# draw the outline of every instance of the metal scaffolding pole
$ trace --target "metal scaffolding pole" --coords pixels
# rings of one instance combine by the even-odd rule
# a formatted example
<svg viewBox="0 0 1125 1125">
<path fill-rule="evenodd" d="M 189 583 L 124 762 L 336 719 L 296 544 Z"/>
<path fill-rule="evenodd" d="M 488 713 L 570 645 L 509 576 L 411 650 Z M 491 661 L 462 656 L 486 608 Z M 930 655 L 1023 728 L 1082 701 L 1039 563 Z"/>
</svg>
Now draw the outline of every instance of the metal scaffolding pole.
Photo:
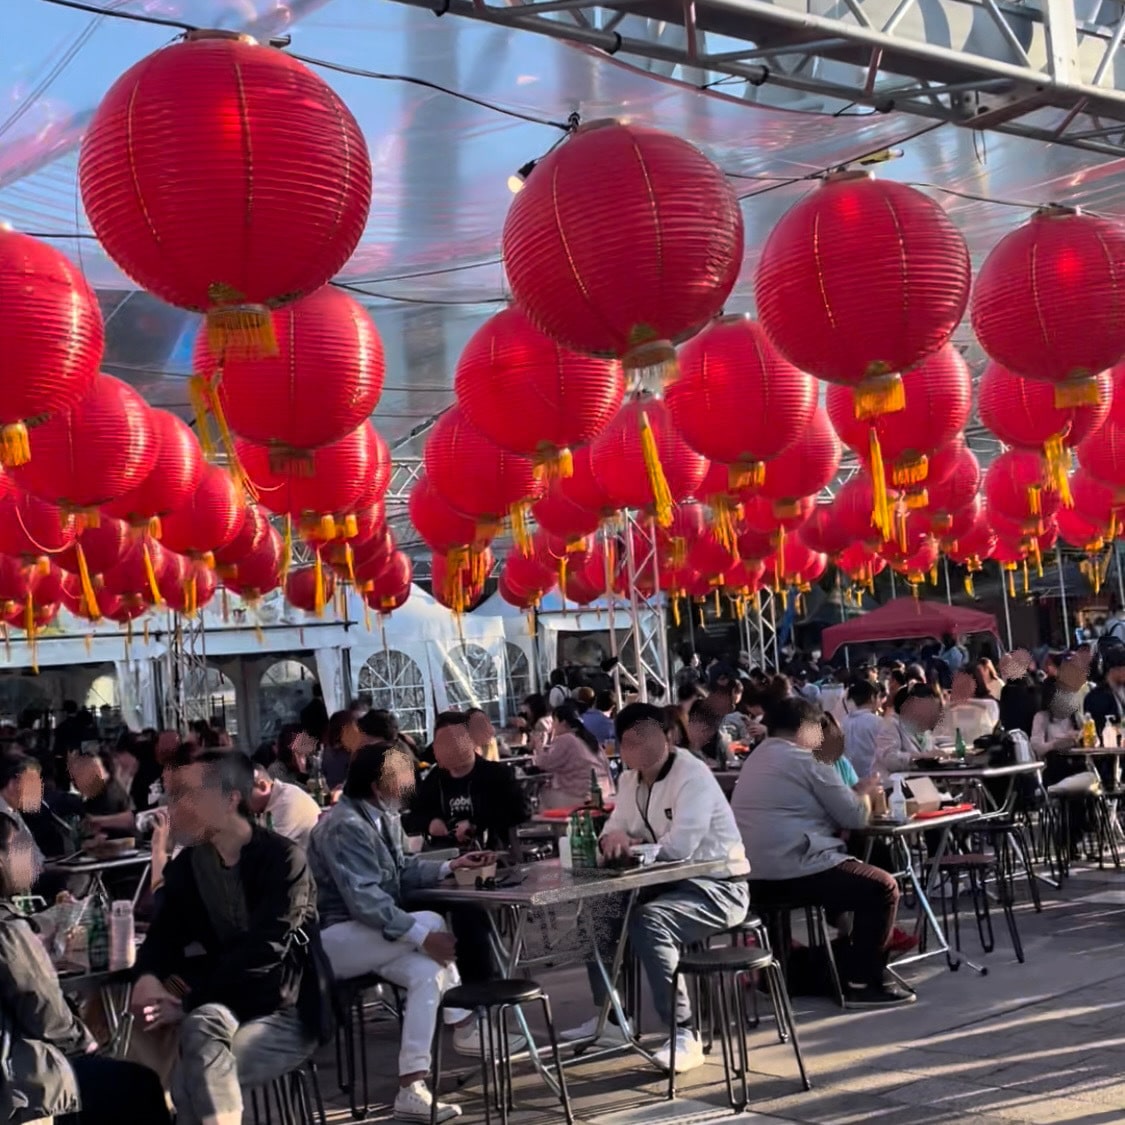
<svg viewBox="0 0 1125 1125">
<path fill-rule="evenodd" d="M 1113 546 L 1116 566 L 1119 601 L 1119 606 L 1125 609 L 1125 578 L 1123 578 L 1121 555 L 1120 547 L 1118 542 L 1114 539 Z"/>
<path fill-rule="evenodd" d="M 1055 549 L 1056 562 L 1058 570 L 1058 581 L 1061 601 L 1063 634 L 1063 649 L 1069 648 L 1071 633 L 1069 619 L 1065 580 L 1061 548 L 1057 543 Z"/>
<path fill-rule="evenodd" d="M 948 557 L 943 555 L 943 561 L 944 579 L 947 604 L 952 605 L 949 566 Z"/>
<path fill-rule="evenodd" d="M 1000 581 L 1003 598 L 1008 650 L 1011 651 L 1013 647 L 1012 627 L 1011 622 L 1009 599 L 1006 576 L 1002 568 L 1000 569 Z"/>
</svg>

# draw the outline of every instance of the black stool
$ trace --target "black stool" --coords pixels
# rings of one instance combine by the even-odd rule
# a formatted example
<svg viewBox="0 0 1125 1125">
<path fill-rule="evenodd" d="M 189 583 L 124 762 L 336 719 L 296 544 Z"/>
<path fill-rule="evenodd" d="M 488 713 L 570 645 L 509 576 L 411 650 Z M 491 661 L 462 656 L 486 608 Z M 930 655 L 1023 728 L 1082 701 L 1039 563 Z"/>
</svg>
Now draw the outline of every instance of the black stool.
<svg viewBox="0 0 1125 1125">
<path fill-rule="evenodd" d="M 802 903 L 772 902 L 767 900 L 753 899 L 753 909 L 765 918 L 773 950 L 780 964 L 783 977 L 788 979 L 788 957 L 792 940 L 792 927 L 791 916 L 794 911 L 804 911 L 810 946 L 821 948 L 824 953 L 836 1002 L 842 1008 L 846 1007 L 845 994 L 833 948 L 824 907 Z M 751 895 L 755 895 L 755 886 L 752 882 Z"/>
<path fill-rule="evenodd" d="M 748 1078 L 748 1055 L 746 1043 L 746 1014 L 742 976 L 760 972 L 768 987 L 782 1041 L 788 1038 L 792 1043 L 803 1088 L 808 1091 L 811 1087 L 806 1071 L 786 987 L 779 962 L 769 950 L 743 946 L 726 947 L 682 955 L 673 976 L 672 993 L 674 997 L 680 976 L 699 978 L 708 986 L 712 1019 L 718 1014 L 718 1031 L 730 1104 L 737 1112 L 745 1109 L 749 1101 Z M 671 1027 L 668 1098 L 674 1099 L 676 1091 L 676 1027 Z M 741 1079 L 741 1101 L 736 1099 L 733 1080 L 736 1073 Z M 735 1043 L 732 1039 L 732 1015 L 735 1026 L 739 1066 L 735 1067 Z"/>
<path fill-rule="evenodd" d="M 541 1004 L 558 1079 L 558 1092 L 567 1125 L 573 1125 L 573 1117 L 549 1001 L 541 986 L 532 980 L 509 979 L 459 985 L 443 994 L 435 1027 L 430 1085 L 432 1099 L 431 1125 L 435 1125 L 441 1073 L 442 1012 L 449 1009 L 463 1009 L 472 1012 L 475 1018 L 481 1047 L 481 1067 L 484 1103 L 485 1125 L 491 1122 L 489 1077 L 490 1071 L 502 1124 L 507 1125 L 509 1110 L 514 1109 L 507 1017 L 510 1010 L 534 1002 Z"/>
<path fill-rule="evenodd" d="M 319 1083 L 318 1071 L 315 1061 L 309 1059 L 306 1063 L 290 1071 L 262 1087 L 248 1091 L 254 1125 L 273 1125 L 273 1110 L 271 1106 L 271 1094 L 277 1113 L 277 1125 L 327 1125 L 326 1116 Z"/>
<path fill-rule="evenodd" d="M 353 1119 L 358 1121 L 366 1119 L 370 1103 L 366 1039 L 365 992 L 373 988 L 386 985 L 391 988 L 394 999 L 393 1010 L 398 1020 L 401 1033 L 403 1003 L 399 990 L 375 972 L 358 977 L 336 981 L 334 998 L 337 1018 L 335 1044 L 338 1081 L 341 1092 L 348 1093 L 350 1109 Z M 362 1081 L 362 1103 L 357 1098 L 356 1071 L 357 1039 Z"/>
<path fill-rule="evenodd" d="M 939 870 L 949 876 L 954 928 L 954 949 L 961 952 L 959 897 L 959 882 L 961 873 L 966 873 L 982 948 L 985 953 L 992 953 L 995 944 L 986 884 L 989 874 L 994 874 L 998 898 L 1002 908 L 1017 959 L 1021 963 L 1025 961 L 1024 953 L 1014 914 L 1009 884 L 995 856 L 979 853 L 946 855 L 939 863 Z M 948 934 L 948 920 L 946 886 L 941 882 L 941 902 L 943 926 Z M 982 976 L 988 969 L 981 969 Z"/>
</svg>

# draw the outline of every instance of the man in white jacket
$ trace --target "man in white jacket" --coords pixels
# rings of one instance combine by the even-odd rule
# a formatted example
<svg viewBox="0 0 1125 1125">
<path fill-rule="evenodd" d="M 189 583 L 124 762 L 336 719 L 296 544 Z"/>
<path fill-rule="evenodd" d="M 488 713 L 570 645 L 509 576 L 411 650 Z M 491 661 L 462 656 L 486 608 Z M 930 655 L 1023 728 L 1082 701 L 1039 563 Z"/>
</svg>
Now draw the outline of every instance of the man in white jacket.
<svg viewBox="0 0 1125 1125">
<path fill-rule="evenodd" d="M 662 885 L 633 912 L 627 934 L 648 978 L 658 1016 L 676 1036 L 676 1071 L 691 1070 L 705 1061 L 683 982 L 673 997 L 672 980 L 682 946 L 704 941 L 745 920 L 749 900 L 746 878 L 750 870 L 731 808 L 708 766 L 688 752 L 674 749 L 663 709 L 636 702 L 624 708 L 615 720 L 617 742 L 626 771 L 619 781 L 615 807 L 603 830 L 599 846 L 608 859 L 627 854 L 634 844 L 659 844 L 658 861 L 721 861 L 722 867 L 715 875 Z M 613 900 L 608 900 L 599 921 L 600 936 L 620 940 L 621 910 L 614 914 Z M 590 982 L 596 1005 L 605 1000 L 605 984 L 595 966 L 590 966 Z M 593 1036 L 597 1018 L 562 1035 L 572 1041 Z M 669 1066 L 671 1039 L 653 1056 L 665 1069 Z M 622 1041 L 629 1031 L 608 1023 L 605 1038 Z"/>
</svg>

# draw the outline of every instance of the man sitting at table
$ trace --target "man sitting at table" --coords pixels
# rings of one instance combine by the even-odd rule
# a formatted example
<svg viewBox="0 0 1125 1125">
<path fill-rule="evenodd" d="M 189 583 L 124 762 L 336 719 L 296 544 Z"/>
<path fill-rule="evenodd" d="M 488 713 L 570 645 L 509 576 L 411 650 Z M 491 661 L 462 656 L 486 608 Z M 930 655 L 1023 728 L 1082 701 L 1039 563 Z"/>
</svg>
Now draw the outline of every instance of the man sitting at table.
<svg viewBox="0 0 1125 1125">
<path fill-rule="evenodd" d="M 143 1032 L 179 1026 L 179 1061 L 171 1084 L 177 1125 L 241 1125 L 243 1106 L 242 1089 L 263 1086 L 308 1060 L 323 1028 L 320 983 L 310 954 L 316 925 L 315 888 L 303 852 L 289 841 L 252 824 L 248 802 L 254 780 L 249 758 L 238 752 L 204 751 L 195 760 L 168 771 L 166 785 L 171 833 L 184 849 L 168 864 L 159 906 L 137 957 L 137 973 L 131 1005 Z"/>
<path fill-rule="evenodd" d="M 673 996 L 672 980 L 682 946 L 701 942 L 744 921 L 748 908 L 747 865 L 744 849 L 729 804 L 707 765 L 689 752 L 673 748 L 665 710 L 644 702 L 626 706 L 615 720 L 617 742 L 625 770 L 620 779 L 616 803 L 601 835 L 600 848 L 608 860 L 628 855 L 634 844 L 658 844 L 658 861 L 716 862 L 721 868 L 715 874 L 661 885 L 635 911 L 628 925 L 628 937 L 647 974 L 657 1014 L 676 1036 L 676 1071 L 688 1071 L 703 1064 L 704 1058 L 684 983 Z M 621 898 L 599 903 L 599 937 L 613 930 L 613 940 L 620 940 Z M 596 965 L 588 966 L 595 1004 L 604 1003 L 606 986 Z M 597 1017 L 562 1035 L 575 1041 L 595 1034 Z M 610 1020 L 604 1038 L 622 1041 L 628 1032 Z M 670 1066 L 671 1038 L 654 1056 L 659 1065 Z"/>
<path fill-rule="evenodd" d="M 349 766 L 342 798 L 312 831 L 309 856 L 318 887 L 323 946 L 338 980 L 348 980 L 374 972 L 406 992 L 399 1057 L 399 1088 L 392 1114 L 399 1121 L 429 1123 L 433 1098 L 426 1084 L 440 997 L 461 981 L 454 963 L 455 940 L 438 913 L 406 910 L 402 904 L 411 891 L 434 886 L 454 868 L 479 866 L 492 860 L 486 852 L 471 853 L 443 863 L 406 855 L 399 811 L 414 782 L 414 762 L 405 752 L 383 741 L 359 747 Z M 453 1041 L 458 1052 L 479 1055 L 479 1034 L 469 1012 L 446 1011 L 445 1019 L 456 1025 Z M 435 1119 L 440 1123 L 460 1114 L 459 1106 L 438 1102 Z M 524 1044 L 513 1040 L 514 1051 Z"/>
<path fill-rule="evenodd" d="M 250 810 L 263 826 L 290 840 L 304 850 L 308 849 L 309 837 L 320 816 L 320 809 L 315 800 L 302 787 L 272 778 L 264 766 L 254 764 L 254 787 L 249 800 Z"/>
<path fill-rule="evenodd" d="M 754 873 L 750 885 L 752 902 L 821 906 L 832 916 L 852 912 L 853 926 L 841 968 L 850 1004 L 875 1007 L 910 1002 L 914 995 L 887 986 L 884 981 L 887 952 L 893 931 L 899 894 L 895 879 L 888 873 L 849 856 L 840 832 L 865 827 L 870 817 L 869 796 L 881 783 L 871 776 L 850 789 L 833 766 L 817 759 L 823 736 L 820 707 L 804 699 L 790 698 L 772 701 L 765 713 L 769 736 L 745 762 L 730 802 Z"/>
</svg>

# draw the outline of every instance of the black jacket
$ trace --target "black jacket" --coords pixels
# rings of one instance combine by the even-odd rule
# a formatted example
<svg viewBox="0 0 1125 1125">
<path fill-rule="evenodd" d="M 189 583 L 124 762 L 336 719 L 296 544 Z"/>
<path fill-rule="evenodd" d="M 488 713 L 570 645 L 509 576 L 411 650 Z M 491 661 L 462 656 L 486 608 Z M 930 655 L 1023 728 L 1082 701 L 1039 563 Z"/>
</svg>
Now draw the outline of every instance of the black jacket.
<svg viewBox="0 0 1125 1125">
<path fill-rule="evenodd" d="M 1106 683 L 1102 683 L 1090 690 L 1085 699 L 1083 705 L 1086 712 L 1094 720 L 1096 729 L 1100 737 L 1107 720 L 1112 718 L 1115 722 L 1121 720 L 1121 709 L 1111 687 Z"/>
<path fill-rule="evenodd" d="M 316 889 L 302 850 L 290 841 L 257 826 L 242 853 L 239 868 L 250 921 L 248 931 L 223 945 L 217 938 L 194 875 L 190 848 L 185 848 L 167 867 L 155 916 L 137 958 L 136 974 L 151 974 L 163 980 L 176 974 L 191 987 L 183 1003 L 187 1012 L 209 1002 L 227 1006 L 241 1022 L 293 1007 L 301 996 L 309 933 L 316 931 Z"/>
<path fill-rule="evenodd" d="M 403 818 L 404 829 L 411 834 L 428 834 L 431 821 L 439 818 L 452 830 L 457 822 L 468 819 L 477 830 L 477 836 L 485 846 L 501 848 L 507 846 L 511 829 L 527 821 L 530 815 L 529 803 L 510 766 L 478 757 L 471 772 L 464 778 L 456 779 L 441 768 L 433 767 L 419 786 L 409 811 Z M 451 837 L 432 837 L 438 841 L 449 844 Z M 466 811 L 466 800 L 471 806 L 471 813 Z"/>
</svg>

